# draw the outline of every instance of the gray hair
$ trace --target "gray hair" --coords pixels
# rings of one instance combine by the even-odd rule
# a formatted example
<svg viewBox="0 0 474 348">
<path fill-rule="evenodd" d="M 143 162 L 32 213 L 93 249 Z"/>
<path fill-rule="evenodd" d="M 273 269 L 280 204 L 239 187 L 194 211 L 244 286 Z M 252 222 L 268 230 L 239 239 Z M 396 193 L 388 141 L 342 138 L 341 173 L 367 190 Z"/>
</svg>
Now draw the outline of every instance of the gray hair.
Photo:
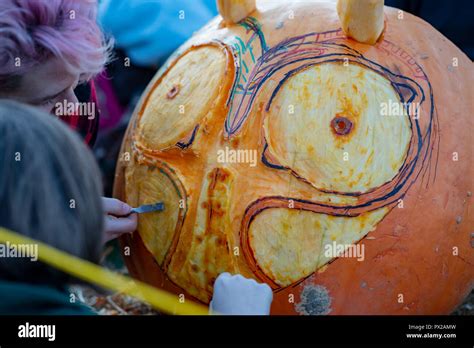
<svg viewBox="0 0 474 348">
<path fill-rule="evenodd" d="M 29 106 L 6 100 L 0 100 L 0 225 L 24 235 L 44 242 L 52 246 L 89 261 L 98 262 L 103 240 L 103 216 L 101 198 L 102 186 L 100 172 L 91 152 L 77 135 L 58 119 Z M 0 257 L 0 278 L 15 281 L 24 281 L 34 283 L 53 283 L 60 284 L 69 279 L 66 275 L 43 264 L 26 259 Z"/>
</svg>

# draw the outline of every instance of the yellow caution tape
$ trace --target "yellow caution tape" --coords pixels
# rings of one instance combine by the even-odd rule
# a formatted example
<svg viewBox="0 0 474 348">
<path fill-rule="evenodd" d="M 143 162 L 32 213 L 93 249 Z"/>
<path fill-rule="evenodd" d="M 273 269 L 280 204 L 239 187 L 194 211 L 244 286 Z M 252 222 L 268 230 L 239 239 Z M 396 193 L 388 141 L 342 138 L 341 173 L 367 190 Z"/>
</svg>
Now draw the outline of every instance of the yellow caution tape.
<svg viewBox="0 0 474 348">
<path fill-rule="evenodd" d="M 38 259 L 43 262 L 75 277 L 113 291 L 120 292 L 132 296 L 148 303 L 156 309 L 170 314 L 185 315 L 208 315 L 208 307 L 188 300 L 182 301 L 177 296 L 144 283 L 108 270 L 104 268 L 59 250 L 48 245 L 0 227 L 0 243 L 8 242 L 11 244 L 32 244 L 38 246 Z"/>
</svg>

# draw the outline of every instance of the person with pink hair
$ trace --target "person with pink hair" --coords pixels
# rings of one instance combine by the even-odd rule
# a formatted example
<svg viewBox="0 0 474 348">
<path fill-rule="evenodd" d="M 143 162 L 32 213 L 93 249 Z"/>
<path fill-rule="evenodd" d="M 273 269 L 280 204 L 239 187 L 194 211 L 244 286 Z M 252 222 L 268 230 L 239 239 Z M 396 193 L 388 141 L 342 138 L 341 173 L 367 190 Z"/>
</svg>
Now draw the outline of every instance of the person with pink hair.
<svg viewBox="0 0 474 348">
<path fill-rule="evenodd" d="M 99 118 L 95 110 L 71 109 L 67 106 L 80 104 L 75 92 L 77 85 L 88 82 L 91 86 L 91 99 L 94 106 L 94 87 L 91 79 L 102 71 L 109 58 L 111 43 L 106 40 L 96 21 L 97 0 L 0 0 L 0 97 L 30 105 L 59 117 L 82 135 L 87 144 L 94 143 Z M 95 245 L 88 236 L 101 229 L 100 216 L 92 192 L 81 192 L 77 214 L 57 215 L 57 221 L 46 219 L 33 226 L 37 218 L 31 202 L 47 202 L 56 196 L 48 183 L 67 198 L 70 190 L 77 192 L 84 182 L 97 181 L 95 165 L 90 162 L 92 156 L 88 153 L 77 155 L 79 150 L 88 150 L 73 143 L 78 141 L 59 124 L 44 127 L 44 132 L 31 130 L 43 125 L 46 118 L 35 110 L 10 101 L 0 101 L 1 125 L 5 129 L 3 146 L 16 148 L 21 145 L 42 152 L 39 157 L 48 161 L 29 161 L 22 164 L 28 167 L 38 166 L 34 169 L 14 173 L 10 170 L 1 171 L 6 175 L 1 194 L 33 212 L 24 216 L 10 204 L 4 208 L 4 217 L 0 216 L 0 226 L 23 226 L 21 233 L 30 233 L 41 238 L 34 230 L 44 225 L 45 240 L 53 244 L 59 244 L 70 249 L 84 247 L 63 238 L 75 231 L 72 225 L 69 231 L 64 231 L 65 226 L 76 224 L 76 230 L 84 225 L 85 235 L 72 234 L 90 247 Z M 212 312 L 227 314 L 269 314 L 272 297 L 272 292 L 269 286 L 241 276 L 223 273 L 216 279 L 211 307 Z M 135 231 L 137 224 L 137 214 L 126 216 L 132 207 L 115 199 L 102 198 L 102 205 L 106 215 L 104 226 L 106 240 Z M 24 307 L 25 297 L 15 297 L 18 287 L 2 284 L 0 275 L 0 293 L 10 295 L 0 302 L 0 314 L 15 312 L 20 305 L 29 313 L 36 308 Z M 31 183 L 34 177 L 45 178 L 44 173 L 48 173 L 46 183 L 42 187 L 40 181 L 32 186 L 42 188 L 36 192 L 52 193 L 51 197 L 28 191 L 19 201 L 16 190 L 27 187 L 24 183 Z M 47 300 L 55 303 L 53 307 L 55 313 L 74 310 L 54 293 L 48 292 Z M 70 205 L 69 199 L 59 199 L 59 207 L 50 214 L 59 214 L 60 210 L 69 212 L 68 207 L 61 204 Z M 29 138 L 19 138 L 19 125 L 23 125 Z M 25 292 L 37 295 L 38 291 L 26 285 Z M 48 210 L 51 204 L 37 203 L 38 207 Z M 52 279 L 42 279 L 51 286 Z M 14 126 L 18 132 L 6 131 Z M 9 180 L 19 183 L 17 189 Z M 56 165 L 58 158 L 62 158 L 61 165 Z M 41 308 L 45 307 L 44 297 L 41 301 Z M 47 147 L 33 144 L 42 144 L 43 138 Z M 33 118 L 30 124 L 25 120 L 29 117 Z M 95 221 L 96 228 L 91 227 L 91 221 Z M 84 177 L 83 172 L 87 172 L 91 177 Z M 79 314 L 79 309 L 75 308 L 74 313 Z M 15 267 L 5 267 L 9 270 Z"/>
<path fill-rule="evenodd" d="M 94 143 L 98 127 L 98 114 L 95 108 L 95 90 L 91 79 L 102 71 L 110 56 L 111 42 L 106 40 L 96 21 L 97 0 L 1 0 L 0 5 L 0 98 L 10 99 L 31 105 L 58 116 L 82 135 L 87 144 Z M 131 207 L 121 201 L 110 198 L 103 198 L 102 202 L 106 217 L 105 222 L 106 239 L 110 240 L 124 233 L 131 233 L 136 229 L 137 221 L 136 213 L 125 217 L 130 211 Z M 89 82 L 91 94 L 88 111 L 93 112 L 78 112 L 76 106 L 80 104 L 74 90 L 78 84 Z M 62 105 L 72 105 L 76 112 L 70 112 L 71 108 Z"/>
</svg>

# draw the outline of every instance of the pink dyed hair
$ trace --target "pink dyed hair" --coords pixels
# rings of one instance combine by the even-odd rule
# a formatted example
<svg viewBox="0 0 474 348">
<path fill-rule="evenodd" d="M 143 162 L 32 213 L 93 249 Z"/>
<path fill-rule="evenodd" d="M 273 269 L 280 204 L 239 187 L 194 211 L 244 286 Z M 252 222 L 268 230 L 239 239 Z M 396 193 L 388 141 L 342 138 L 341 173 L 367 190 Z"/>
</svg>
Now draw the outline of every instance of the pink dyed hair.
<svg viewBox="0 0 474 348">
<path fill-rule="evenodd" d="M 69 70 L 80 75 L 80 80 L 85 81 L 102 71 L 109 58 L 111 42 L 105 40 L 103 34 L 96 21 L 97 0 L 0 0 L 0 89 L 17 87 L 18 81 L 28 70 L 52 57 L 58 58 L 65 62 Z M 20 66 L 16 66 L 18 61 Z"/>
</svg>

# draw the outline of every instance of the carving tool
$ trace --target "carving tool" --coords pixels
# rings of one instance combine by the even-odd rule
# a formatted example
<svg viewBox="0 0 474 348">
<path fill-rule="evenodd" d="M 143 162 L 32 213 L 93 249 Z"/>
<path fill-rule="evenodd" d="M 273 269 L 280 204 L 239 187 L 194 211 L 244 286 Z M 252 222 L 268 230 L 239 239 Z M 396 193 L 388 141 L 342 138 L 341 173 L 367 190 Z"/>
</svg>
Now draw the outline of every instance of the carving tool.
<svg viewBox="0 0 474 348">
<path fill-rule="evenodd" d="M 157 202 L 157 203 L 141 205 L 141 206 L 134 208 L 132 208 L 130 214 L 127 215 L 129 215 L 133 213 L 137 213 L 139 214 L 152 212 L 157 211 L 163 211 L 164 209 L 164 203 L 162 202 Z"/>
</svg>

